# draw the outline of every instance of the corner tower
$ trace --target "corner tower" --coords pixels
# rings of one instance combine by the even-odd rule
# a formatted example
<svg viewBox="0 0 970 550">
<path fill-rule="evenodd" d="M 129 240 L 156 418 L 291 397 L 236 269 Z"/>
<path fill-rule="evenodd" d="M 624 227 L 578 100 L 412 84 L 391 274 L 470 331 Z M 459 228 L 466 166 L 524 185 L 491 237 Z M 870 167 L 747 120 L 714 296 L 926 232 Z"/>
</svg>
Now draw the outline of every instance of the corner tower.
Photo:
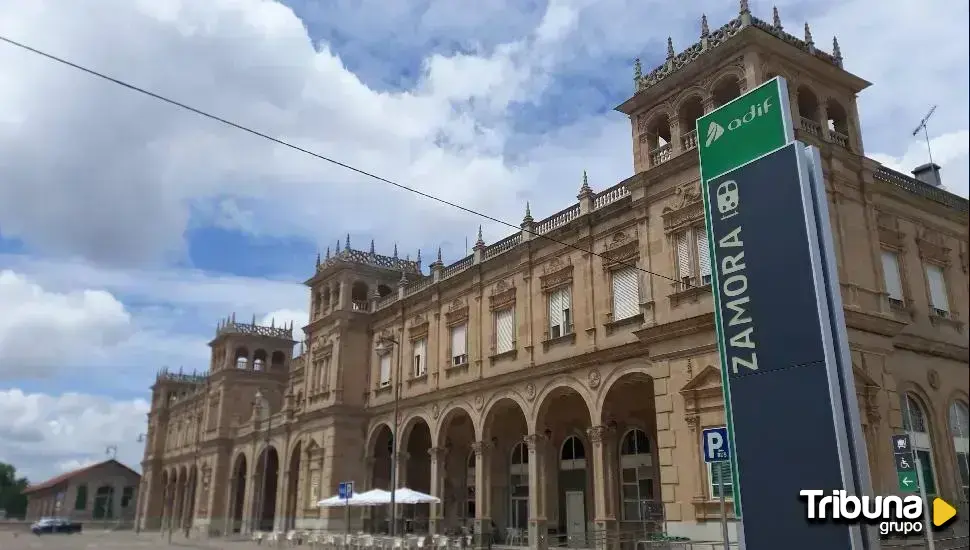
<svg viewBox="0 0 970 550">
<path fill-rule="evenodd" d="M 681 53 L 676 52 L 672 39 L 668 38 L 666 58 L 663 64 L 644 75 L 639 58 L 634 64 L 634 95 L 615 109 L 630 117 L 633 137 L 634 173 L 640 173 L 669 163 L 667 170 L 696 166 L 697 154 L 683 155 L 697 147 L 696 119 L 774 77 L 782 75 L 788 82 L 792 115 L 798 139 L 820 147 L 823 155 L 854 159 L 859 165 L 864 154 L 856 97 L 869 83 L 845 70 L 838 40 L 833 38 L 831 54 L 817 47 L 809 26 L 805 22 L 803 37 L 799 38 L 786 31 L 776 7 L 770 22 L 752 16 L 747 0 L 741 0 L 738 16 L 722 26 L 711 31 L 705 15 L 701 19 L 699 40 Z"/>
</svg>

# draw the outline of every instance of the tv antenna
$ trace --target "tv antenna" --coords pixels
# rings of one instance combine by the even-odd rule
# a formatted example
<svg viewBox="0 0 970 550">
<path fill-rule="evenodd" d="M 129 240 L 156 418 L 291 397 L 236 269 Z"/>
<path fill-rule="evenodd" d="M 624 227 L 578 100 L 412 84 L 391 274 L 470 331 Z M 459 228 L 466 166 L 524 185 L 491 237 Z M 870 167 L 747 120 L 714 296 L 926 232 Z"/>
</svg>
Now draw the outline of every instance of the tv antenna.
<svg viewBox="0 0 970 550">
<path fill-rule="evenodd" d="M 117 446 L 113 445 L 106 447 L 105 454 L 111 459 L 115 459 L 117 454 Z"/>
<path fill-rule="evenodd" d="M 930 164 L 934 163 L 931 151 L 930 140 L 928 135 L 927 122 L 934 113 L 937 108 L 937 105 L 933 105 L 911 134 L 915 137 L 922 129 L 927 147 Z"/>
</svg>

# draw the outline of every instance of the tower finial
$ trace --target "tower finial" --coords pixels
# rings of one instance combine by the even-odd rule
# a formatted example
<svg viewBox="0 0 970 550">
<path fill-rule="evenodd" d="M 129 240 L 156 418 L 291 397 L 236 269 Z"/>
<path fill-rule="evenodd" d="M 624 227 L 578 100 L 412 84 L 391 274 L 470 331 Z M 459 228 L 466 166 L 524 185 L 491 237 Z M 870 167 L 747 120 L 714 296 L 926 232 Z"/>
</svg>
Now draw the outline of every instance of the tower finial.
<svg viewBox="0 0 970 550">
<path fill-rule="evenodd" d="M 339 238 L 338 237 L 334 250 L 334 256 L 339 255 L 341 248 L 341 243 Z"/>
<path fill-rule="evenodd" d="M 370 246 L 370 254 L 373 255 L 375 254 L 375 243 L 374 239 L 371 239 Z"/>
<path fill-rule="evenodd" d="M 437 257 L 436 261 L 440 264 L 443 263 L 442 256 L 442 250 L 440 246 L 439 246 L 437 250 Z"/>
<path fill-rule="evenodd" d="M 316 267 L 319 267 L 321 263 L 321 256 L 319 252 L 318 252 L 316 256 Z"/>
<path fill-rule="evenodd" d="M 814 42 L 808 21 L 804 26 L 804 40 L 810 47 L 814 47 Z"/>
<path fill-rule="evenodd" d="M 672 59 L 675 55 L 675 53 L 672 41 L 672 37 L 668 36 L 667 43 L 667 57 L 668 59 Z"/>
<path fill-rule="evenodd" d="M 839 43 L 837 37 L 833 37 L 833 47 L 832 54 L 835 59 L 841 68 L 843 60 L 842 54 Z"/>
<path fill-rule="evenodd" d="M 777 6 L 773 6 L 773 25 L 775 29 L 781 31 L 783 27 L 780 16 Z"/>
<path fill-rule="evenodd" d="M 326 250 L 326 254 L 325 259 L 329 261 L 331 254 L 329 245 Z"/>
<path fill-rule="evenodd" d="M 393 251 L 393 258 L 396 259 L 398 258 L 398 249 L 396 241 L 394 244 Z"/>
<path fill-rule="evenodd" d="M 418 248 L 416 262 L 419 270 L 420 270 L 422 262 L 421 254 L 421 250 L 419 249 Z"/>
<path fill-rule="evenodd" d="M 350 235 L 351 234 L 347 233 L 345 243 L 345 250 L 348 251 L 350 250 Z"/>
<path fill-rule="evenodd" d="M 252 320 L 251 325 L 254 326 L 256 325 L 256 317 L 255 312 L 252 317 Z"/>
<path fill-rule="evenodd" d="M 477 242 L 484 242 L 483 240 L 482 225 L 479 225 L 477 236 Z"/>
<path fill-rule="evenodd" d="M 708 21 L 706 14 L 702 14 L 701 25 L 701 38 L 707 38 L 710 33 Z"/>
<path fill-rule="evenodd" d="M 642 67 L 641 62 L 639 58 L 635 58 L 634 63 L 634 81 L 636 86 L 639 82 L 642 77 Z"/>
<path fill-rule="evenodd" d="M 589 185 L 587 172 L 585 169 L 583 172 L 583 178 L 581 187 L 578 194 L 578 198 L 581 198 L 587 195 L 592 194 L 592 190 Z"/>
<path fill-rule="evenodd" d="M 746 14 L 750 14 L 750 9 L 748 0 L 740 0 L 740 6 L 739 13 L 743 15 Z"/>
</svg>

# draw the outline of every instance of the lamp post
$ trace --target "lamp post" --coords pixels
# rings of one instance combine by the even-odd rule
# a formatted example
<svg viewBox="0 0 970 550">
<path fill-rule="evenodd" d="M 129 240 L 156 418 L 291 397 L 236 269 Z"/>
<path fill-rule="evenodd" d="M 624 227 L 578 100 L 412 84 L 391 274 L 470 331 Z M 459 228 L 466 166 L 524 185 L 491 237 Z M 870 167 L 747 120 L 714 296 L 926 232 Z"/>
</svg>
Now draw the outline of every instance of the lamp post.
<svg viewBox="0 0 970 550">
<path fill-rule="evenodd" d="M 391 337 L 385 336 L 379 336 L 375 349 L 380 356 L 390 353 L 394 346 L 398 346 L 399 351 L 393 384 L 393 409 L 391 455 L 390 486 L 391 491 L 390 502 L 390 537 L 396 537 L 396 495 L 398 456 L 398 422 L 399 410 L 401 361 L 400 352 L 400 343 Z"/>
<path fill-rule="evenodd" d="M 144 472 L 140 480 L 139 484 L 134 521 L 135 523 L 134 527 L 136 536 L 140 533 L 141 514 L 143 502 L 145 482 L 144 477 Z M 136 442 L 141 443 L 145 443 L 147 436 L 144 432 L 137 435 Z"/>
</svg>

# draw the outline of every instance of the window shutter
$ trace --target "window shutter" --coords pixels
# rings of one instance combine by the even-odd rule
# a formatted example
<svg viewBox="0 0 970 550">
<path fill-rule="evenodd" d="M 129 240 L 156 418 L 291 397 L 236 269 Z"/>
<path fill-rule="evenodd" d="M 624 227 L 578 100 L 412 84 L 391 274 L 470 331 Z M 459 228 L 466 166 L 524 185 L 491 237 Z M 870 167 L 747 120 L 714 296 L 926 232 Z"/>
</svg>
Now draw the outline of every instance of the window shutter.
<svg viewBox="0 0 970 550">
<path fill-rule="evenodd" d="M 934 309 L 945 311 L 949 311 L 948 302 L 942 268 L 935 265 L 927 265 L 926 270 L 930 293 L 931 305 Z"/>
<path fill-rule="evenodd" d="M 886 285 L 886 289 L 890 299 L 899 300 L 903 300 L 902 287 L 897 254 L 889 251 L 882 251 L 882 264 L 884 272 L 884 280 Z"/>
<path fill-rule="evenodd" d="M 380 383 L 382 386 L 387 384 L 390 382 L 391 370 L 391 358 L 389 354 L 381 355 L 380 362 Z"/>
<path fill-rule="evenodd" d="M 705 227 L 695 229 L 696 234 L 697 252 L 699 270 L 699 274 L 702 278 L 711 276 L 711 269 L 708 238 Z"/>
<path fill-rule="evenodd" d="M 616 321 L 628 318 L 639 314 L 639 299 L 638 276 L 637 270 L 632 267 L 624 267 L 613 272 L 612 277 L 613 303 L 613 320 Z"/>
<path fill-rule="evenodd" d="M 457 326 L 452 329 L 452 339 L 451 343 L 452 357 L 456 357 L 466 354 L 466 327 L 465 323 Z"/>
<path fill-rule="evenodd" d="M 683 231 L 678 233 L 676 239 L 676 247 L 678 266 L 678 273 L 680 278 L 689 277 L 693 275 L 691 267 L 689 246 L 687 232 Z"/>
<path fill-rule="evenodd" d="M 571 323 L 571 317 L 570 313 L 571 309 L 571 286 L 560 289 L 561 295 L 561 304 L 562 325 L 563 323 L 562 332 L 564 334 L 571 333 L 570 325 Z"/>
<path fill-rule="evenodd" d="M 497 312 L 495 324 L 496 336 L 496 353 L 503 353 L 511 351 L 514 347 L 515 332 L 514 321 L 514 308 L 508 308 Z"/>
<path fill-rule="evenodd" d="M 549 324 L 550 328 L 562 325 L 563 321 L 562 315 L 563 309 L 562 305 L 563 299 L 563 289 L 560 288 L 549 294 Z"/>
<path fill-rule="evenodd" d="M 413 354 L 414 376 L 418 377 L 424 375 L 426 371 L 426 365 L 425 361 L 426 351 L 426 341 L 423 337 L 422 339 L 415 341 L 413 345 Z"/>
</svg>

